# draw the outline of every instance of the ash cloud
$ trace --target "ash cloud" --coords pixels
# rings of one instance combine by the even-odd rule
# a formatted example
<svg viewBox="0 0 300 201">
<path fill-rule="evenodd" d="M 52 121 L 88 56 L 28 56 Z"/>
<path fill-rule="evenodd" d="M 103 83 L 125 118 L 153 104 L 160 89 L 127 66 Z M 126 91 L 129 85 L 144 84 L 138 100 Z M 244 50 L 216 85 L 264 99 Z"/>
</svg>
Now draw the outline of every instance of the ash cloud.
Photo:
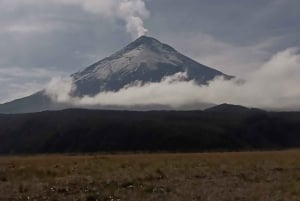
<svg viewBox="0 0 300 201">
<path fill-rule="evenodd" d="M 155 104 L 169 105 L 170 107 L 177 108 L 188 104 L 205 103 L 213 103 L 217 104 L 226 103 L 237 104 L 252 107 L 277 110 L 300 110 L 300 92 L 299 88 L 300 80 L 300 58 L 299 49 L 295 48 L 289 48 L 274 55 L 257 70 L 248 75 L 245 82 L 241 82 L 237 79 L 225 80 L 221 77 L 216 78 L 207 85 L 199 86 L 193 81 L 185 81 L 184 76 L 187 76 L 184 72 L 176 74 L 172 76 L 166 77 L 159 83 L 150 83 L 143 85 L 138 84 L 133 86 L 127 86 L 117 92 L 106 92 L 97 94 L 96 96 L 72 97 L 70 95 L 74 87 L 71 79 L 67 80 L 57 80 L 47 87 L 46 92 L 54 101 L 68 103 L 78 106 L 115 105 L 127 106 Z"/>
</svg>

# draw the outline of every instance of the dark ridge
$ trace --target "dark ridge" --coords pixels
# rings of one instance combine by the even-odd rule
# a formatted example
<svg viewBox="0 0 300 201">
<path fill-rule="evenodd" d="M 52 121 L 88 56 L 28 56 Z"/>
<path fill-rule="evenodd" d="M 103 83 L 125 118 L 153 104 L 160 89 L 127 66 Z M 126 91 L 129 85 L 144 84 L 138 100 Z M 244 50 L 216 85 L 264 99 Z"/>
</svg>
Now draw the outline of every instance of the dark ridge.
<svg viewBox="0 0 300 201">
<path fill-rule="evenodd" d="M 300 113 L 271 113 L 267 112 L 261 113 L 250 113 L 246 115 L 239 115 L 234 112 L 225 112 L 217 113 L 209 111 L 187 111 L 183 112 L 169 111 L 136 112 L 130 111 L 89 110 L 79 109 L 69 109 L 67 110 L 14 115 L 0 115 L 0 154 L 58 153 L 106 152 L 131 151 L 129 152 L 144 151 L 156 152 L 160 151 L 183 152 L 214 151 L 228 151 L 295 148 L 300 147 Z"/>
<path fill-rule="evenodd" d="M 248 108 L 243 106 L 230 104 L 224 103 L 223 104 L 212 107 L 205 110 L 205 111 L 210 112 L 222 112 L 227 113 L 225 112 L 234 113 L 251 112 L 264 112 L 263 110 L 255 108 Z"/>
</svg>

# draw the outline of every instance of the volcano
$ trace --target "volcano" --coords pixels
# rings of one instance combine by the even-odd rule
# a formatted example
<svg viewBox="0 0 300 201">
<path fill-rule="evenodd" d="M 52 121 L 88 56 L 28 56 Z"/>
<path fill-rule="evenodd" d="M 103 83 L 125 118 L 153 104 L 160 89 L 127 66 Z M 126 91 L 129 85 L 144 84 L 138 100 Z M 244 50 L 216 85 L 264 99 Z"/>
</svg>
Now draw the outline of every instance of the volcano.
<svg viewBox="0 0 300 201">
<path fill-rule="evenodd" d="M 72 96 L 93 96 L 102 92 L 114 91 L 115 92 L 135 82 L 143 83 L 160 82 L 164 77 L 173 75 L 177 73 L 186 73 L 185 81 L 193 80 L 199 85 L 204 85 L 218 76 L 222 76 L 226 79 L 230 79 L 234 77 L 225 74 L 213 68 L 203 65 L 180 53 L 170 46 L 161 42 L 154 38 L 146 36 L 142 36 L 131 43 L 119 51 L 110 56 L 99 61 L 78 72 L 71 75 L 73 83 L 76 89 L 72 92 Z M 43 90 L 30 96 L 6 103 L 0 105 L 0 113 L 13 113 L 36 112 L 46 110 L 52 110 L 68 108 L 73 106 L 67 104 L 57 103 L 45 94 Z M 149 110 L 154 108 L 147 107 Z M 135 109 L 133 106 L 131 109 Z"/>
</svg>

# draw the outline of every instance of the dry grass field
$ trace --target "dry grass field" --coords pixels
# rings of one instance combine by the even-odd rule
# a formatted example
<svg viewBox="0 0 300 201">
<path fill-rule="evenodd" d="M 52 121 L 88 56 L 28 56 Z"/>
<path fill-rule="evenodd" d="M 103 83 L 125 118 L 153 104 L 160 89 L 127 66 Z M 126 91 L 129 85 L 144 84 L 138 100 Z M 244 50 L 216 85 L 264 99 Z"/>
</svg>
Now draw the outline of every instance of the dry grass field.
<svg viewBox="0 0 300 201">
<path fill-rule="evenodd" d="M 167 154 L 130 154 L 108 155 L 103 154 L 82 156 L 73 155 L 55 155 L 0 157 L 0 201 L 24 200 L 75 201 L 125 201 L 129 200 L 136 201 L 158 201 L 162 200 L 179 201 L 265 201 L 293 201 L 300 200 L 300 150 L 291 150 L 289 151 L 258 152 L 224 153 Z"/>
</svg>

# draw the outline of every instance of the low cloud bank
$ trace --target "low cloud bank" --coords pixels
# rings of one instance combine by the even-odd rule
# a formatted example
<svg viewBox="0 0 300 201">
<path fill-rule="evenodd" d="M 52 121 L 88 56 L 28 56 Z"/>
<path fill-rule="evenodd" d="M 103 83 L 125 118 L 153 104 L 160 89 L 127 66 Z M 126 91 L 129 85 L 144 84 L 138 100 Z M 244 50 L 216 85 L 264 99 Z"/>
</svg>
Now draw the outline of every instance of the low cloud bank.
<svg viewBox="0 0 300 201">
<path fill-rule="evenodd" d="M 155 104 L 166 105 L 175 108 L 191 104 L 212 103 L 217 104 L 226 103 L 237 104 L 252 107 L 281 110 L 300 110 L 300 56 L 298 48 L 290 48 L 274 55 L 269 61 L 262 65 L 260 69 L 248 74 L 245 81 L 237 79 L 225 80 L 221 77 L 217 77 L 207 85 L 201 86 L 197 85 L 195 81 L 185 81 L 186 72 L 178 73 L 172 76 L 166 77 L 159 83 L 137 84 L 125 87 L 117 92 L 104 92 L 100 93 L 95 96 L 73 97 L 70 95 L 75 88 L 71 79 L 53 79 L 47 88 L 45 93 L 51 97 L 54 101 L 73 104 L 79 106 L 113 105 L 126 106 Z"/>
</svg>

